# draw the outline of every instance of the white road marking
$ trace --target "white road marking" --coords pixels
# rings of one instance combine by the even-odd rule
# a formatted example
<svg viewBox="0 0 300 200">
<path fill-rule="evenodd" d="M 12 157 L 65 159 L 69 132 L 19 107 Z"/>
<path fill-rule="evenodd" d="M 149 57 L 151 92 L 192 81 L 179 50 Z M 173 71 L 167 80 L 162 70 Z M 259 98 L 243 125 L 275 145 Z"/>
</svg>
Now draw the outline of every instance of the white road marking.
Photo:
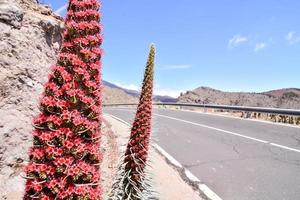
<svg viewBox="0 0 300 200">
<path fill-rule="evenodd" d="M 151 145 L 155 148 L 168 159 L 171 164 L 179 168 L 183 168 L 182 164 L 180 163 L 174 158 L 169 154 L 161 147 L 157 144 L 155 144 Z"/>
<path fill-rule="evenodd" d="M 213 127 L 212 126 L 208 126 L 206 125 L 193 122 L 181 119 L 176 118 L 163 115 L 157 114 L 153 114 L 157 116 L 166 118 L 182 122 L 190 124 L 197 126 L 214 130 L 225 133 L 236 136 L 245 138 L 250 140 L 254 140 L 254 141 L 267 144 L 268 143 L 270 142 L 263 140 L 251 137 L 236 133 L 222 129 Z"/>
<path fill-rule="evenodd" d="M 270 121 L 255 119 L 247 118 L 235 117 L 237 116 L 224 115 L 216 113 L 205 112 L 189 110 L 182 110 L 184 109 L 179 110 L 169 109 L 170 110 L 174 111 L 187 112 L 201 115 L 209 115 L 221 117 L 226 118 L 236 119 L 238 120 L 251 121 L 260 123 L 264 123 L 274 125 L 287 127 L 291 128 L 295 128 L 300 129 L 300 127 L 299 125 L 287 124 L 278 122 L 274 122 Z M 156 108 L 162 110 L 167 110 L 167 109 L 161 108 Z"/>
<path fill-rule="evenodd" d="M 127 125 L 127 126 L 131 126 L 131 124 L 120 118 L 110 114 L 104 114 L 110 116 L 115 119 Z"/>
<path fill-rule="evenodd" d="M 293 148 L 292 148 L 278 144 L 274 143 L 269 143 L 269 145 L 277 147 L 283 149 L 292 151 L 300 153 L 300 150 Z"/>
<path fill-rule="evenodd" d="M 210 200 L 223 200 L 214 192 L 206 185 L 202 183 L 201 182 L 194 174 L 187 169 L 186 169 L 174 158 L 163 149 L 163 148 L 156 144 L 153 144 L 153 147 L 157 149 L 171 164 L 184 170 L 184 173 L 187 178 L 191 181 L 198 184 L 198 186 L 199 190 L 203 192 Z"/>
<path fill-rule="evenodd" d="M 244 138 L 250 140 L 277 147 L 283 149 L 295 152 L 300 153 L 300 150 L 298 149 L 293 148 L 278 144 L 274 143 L 264 140 L 258 139 L 253 137 L 247 136 L 233 132 L 222 129 L 209 126 L 202 124 L 197 123 L 172 117 L 167 116 L 158 114 L 153 114 L 157 116 L 166 118 L 178 121 L 183 122 L 197 126 L 214 130 L 228 134 Z"/>
<path fill-rule="evenodd" d="M 293 148 L 268 141 L 252 137 L 229 131 L 222 129 L 206 125 L 189 121 L 181 119 L 159 114 L 154 113 L 153 115 L 161 117 L 178 121 L 190 124 L 201 127 L 209 129 L 214 130 L 239 137 L 254 141 L 265 144 L 269 145 L 286 150 L 295 152 L 300 153 L 300 150 L 298 149 Z M 135 111 L 134 110 L 126 109 L 111 109 L 114 110 L 131 111 Z"/>
<path fill-rule="evenodd" d="M 186 168 L 185 173 L 186 177 L 190 178 L 188 179 L 194 182 L 200 182 L 198 183 L 202 182 L 193 174 L 188 170 Z"/>
<path fill-rule="evenodd" d="M 199 183 L 198 186 L 199 190 L 203 192 L 210 200 L 223 200 L 215 193 L 206 185 L 202 183 L 201 182 L 199 179 L 188 170 L 184 168 L 182 164 L 169 154 L 161 147 L 157 144 L 153 144 L 152 146 L 164 156 L 172 165 L 176 167 L 184 170 L 186 176 L 190 181 Z M 105 114 L 125 124 L 130 127 L 132 125 L 120 118 L 110 114 Z"/>
<path fill-rule="evenodd" d="M 203 184 L 199 184 L 199 189 L 204 192 L 204 194 L 210 198 L 210 199 L 215 200 L 222 200 L 219 196 L 214 193 L 207 185 Z"/>
<path fill-rule="evenodd" d="M 208 115 L 221 117 L 225 118 L 229 118 L 238 120 L 254 122 L 263 123 L 277 126 L 281 126 L 291 128 L 295 128 L 300 129 L 300 127 L 299 125 L 287 124 L 278 122 L 274 122 L 270 121 L 256 119 L 246 118 L 242 118 L 234 116 L 226 115 L 224 115 L 216 113 L 203 112 L 199 111 L 186 110 L 180 109 L 182 110 L 169 109 L 161 108 L 157 108 L 155 109 L 164 110 L 168 110 L 180 112 L 187 112 L 202 115 Z M 120 107 L 116 109 L 113 110 L 126 110 L 135 112 L 134 111 L 136 110 L 131 110 L 125 107 Z"/>
</svg>

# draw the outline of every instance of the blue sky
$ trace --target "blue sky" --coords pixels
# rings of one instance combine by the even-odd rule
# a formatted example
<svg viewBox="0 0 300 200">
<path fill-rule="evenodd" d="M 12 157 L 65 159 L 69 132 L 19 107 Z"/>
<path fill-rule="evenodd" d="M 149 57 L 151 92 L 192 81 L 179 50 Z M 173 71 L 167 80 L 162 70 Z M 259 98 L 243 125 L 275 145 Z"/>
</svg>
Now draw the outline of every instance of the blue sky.
<svg viewBox="0 0 300 200">
<path fill-rule="evenodd" d="M 288 87 L 300 87 L 300 4 L 300 0 L 253 0 L 249 1 L 233 0 L 183 0 L 179 1 L 163 0 L 103 0 L 102 5 L 104 33 L 105 41 L 103 46 L 105 53 L 103 60 L 103 75 L 105 80 L 131 88 L 138 88 L 141 82 L 149 45 L 153 41 L 157 47 L 156 78 L 156 93 L 175 96 L 181 91 L 190 90 L 200 86 L 207 86 L 228 91 L 248 91 L 255 92 Z M 43 0 L 43 2 L 51 5 L 56 11 L 68 2 L 65 0 Z M 64 16 L 65 11 L 59 13 Z"/>
</svg>

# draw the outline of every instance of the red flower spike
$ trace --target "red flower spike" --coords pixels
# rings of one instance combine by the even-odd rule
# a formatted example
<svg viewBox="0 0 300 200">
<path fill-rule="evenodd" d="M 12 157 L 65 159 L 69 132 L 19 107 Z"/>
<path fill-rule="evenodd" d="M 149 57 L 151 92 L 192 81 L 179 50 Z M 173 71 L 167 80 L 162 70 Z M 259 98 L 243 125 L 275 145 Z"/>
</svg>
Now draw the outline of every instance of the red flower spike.
<svg viewBox="0 0 300 200">
<path fill-rule="evenodd" d="M 150 137 L 151 129 L 152 105 L 153 83 L 154 60 L 155 54 L 155 47 L 151 46 L 148 60 L 145 73 L 138 109 L 136 113 L 134 122 L 131 131 L 131 136 L 127 148 L 125 156 L 125 159 L 130 167 L 135 162 L 133 157 L 141 159 L 143 163 L 147 162 L 148 149 Z M 139 149 L 141 148 L 141 144 L 144 144 L 143 148 L 140 152 Z M 133 168 L 133 173 L 136 172 Z"/>
<path fill-rule="evenodd" d="M 101 190 L 98 183 L 100 180 L 99 166 L 91 163 L 99 163 L 102 158 L 99 149 L 101 132 L 100 134 L 100 128 L 102 120 L 101 115 L 101 77 L 100 79 L 101 64 L 100 60 L 102 52 L 99 46 L 102 42 L 102 36 L 100 32 L 102 28 L 99 23 L 100 15 L 98 11 L 100 6 L 98 0 L 69 0 L 67 17 L 65 22 L 66 26 L 64 33 L 64 40 L 61 51 L 58 56 L 57 64 L 52 67 L 48 78 L 48 82 L 44 85 L 45 90 L 40 101 L 42 113 L 35 117 L 33 121 L 35 128 L 32 134 L 34 138 L 34 145 L 29 152 L 30 162 L 24 169 L 27 177 L 34 178 L 27 180 L 25 190 L 24 200 L 32 199 L 33 196 L 43 200 L 51 200 L 56 199 L 61 200 L 70 198 L 75 199 L 101 200 Z M 86 134 L 81 133 L 87 133 L 92 138 L 97 138 L 96 140 L 86 139 Z M 82 179 L 77 177 L 82 175 Z"/>
<path fill-rule="evenodd" d="M 153 81 L 154 69 L 155 49 L 154 45 L 151 45 L 150 51 L 146 67 L 142 88 L 139 102 L 132 127 L 131 132 L 130 138 L 125 152 L 125 157 L 123 163 L 120 168 L 120 177 L 118 177 L 117 181 L 109 195 L 113 200 L 115 196 L 122 196 L 122 199 L 131 199 L 132 195 L 136 199 L 144 199 L 145 195 L 150 196 L 149 200 L 153 195 L 149 189 L 149 185 L 146 180 L 147 176 L 145 169 L 147 165 L 148 153 L 150 138 L 151 131 L 152 109 Z"/>
</svg>

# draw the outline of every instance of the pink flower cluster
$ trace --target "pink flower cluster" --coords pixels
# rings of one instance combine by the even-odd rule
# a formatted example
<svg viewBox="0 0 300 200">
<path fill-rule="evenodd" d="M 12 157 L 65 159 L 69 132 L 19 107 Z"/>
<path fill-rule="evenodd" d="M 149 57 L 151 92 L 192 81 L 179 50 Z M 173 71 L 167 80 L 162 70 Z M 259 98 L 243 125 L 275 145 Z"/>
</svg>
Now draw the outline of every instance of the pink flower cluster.
<svg viewBox="0 0 300 200">
<path fill-rule="evenodd" d="M 98 20 L 100 16 L 100 13 L 98 11 L 92 10 L 87 10 L 83 11 L 73 12 L 74 11 L 69 12 L 67 17 L 69 18 L 73 18 L 74 17 L 79 20 L 81 19 L 88 20 L 90 19 L 87 19 L 91 17 L 94 20 Z"/>
<path fill-rule="evenodd" d="M 72 48 L 76 48 L 75 47 L 80 45 L 81 46 L 95 45 L 96 46 L 101 44 L 103 39 L 102 35 L 98 34 L 94 35 L 89 35 L 85 37 L 81 37 L 81 36 L 74 38 L 72 41 L 68 42 L 65 41 L 62 46 L 65 48 L 69 48 L 67 49 L 72 50 Z M 66 30 L 64 33 L 65 37 L 66 36 L 70 33 Z"/>
<path fill-rule="evenodd" d="M 153 82 L 153 72 L 154 62 L 155 50 L 154 46 L 151 46 L 149 57 L 145 73 L 141 94 L 140 100 L 132 127 L 131 132 L 130 139 L 126 149 L 124 162 L 126 171 L 130 174 L 131 179 L 136 185 L 138 187 L 142 188 L 141 182 L 143 178 L 142 174 L 145 168 L 145 164 L 147 161 L 149 145 L 151 131 L 152 109 Z"/>
<path fill-rule="evenodd" d="M 41 106 L 49 107 L 53 107 L 58 108 L 61 110 L 68 109 L 70 107 L 70 103 L 68 101 L 60 99 L 55 99 L 54 97 L 48 96 L 44 96 L 46 97 L 42 98 L 40 102 Z M 61 94 L 61 90 L 59 90 L 58 89 L 57 94 Z"/>
<path fill-rule="evenodd" d="M 100 4 L 98 0 L 71 0 L 70 2 L 70 6 L 75 6 L 73 7 L 77 8 L 75 11 L 80 9 L 81 8 L 89 9 L 98 10 L 100 6 Z"/>
<path fill-rule="evenodd" d="M 63 121 L 60 116 L 54 115 L 47 115 L 42 113 L 40 114 L 36 117 L 34 118 L 33 123 L 33 124 L 41 127 L 44 125 L 42 124 L 52 123 L 58 126 L 60 126 L 61 125 Z"/>
<path fill-rule="evenodd" d="M 44 173 L 45 174 L 53 176 L 56 170 L 55 171 L 55 167 L 44 164 L 34 164 L 32 163 L 28 165 L 25 168 L 25 172 L 29 174 L 36 174 L 34 173 L 40 174 Z"/>
<path fill-rule="evenodd" d="M 98 22 L 96 21 L 92 21 L 88 22 L 84 21 L 80 22 L 72 21 L 70 21 L 66 23 L 66 28 L 69 30 L 76 30 L 77 32 L 88 31 L 92 31 L 92 30 L 96 32 L 98 32 L 102 30 L 102 28 Z"/>
<path fill-rule="evenodd" d="M 78 89 L 69 89 L 71 90 L 67 90 L 66 93 L 70 98 L 73 97 L 79 98 L 78 99 L 79 101 L 83 103 L 91 106 L 95 104 L 96 103 L 94 99 L 90 97 L 85 95 L 85 94 L 82 90 Z"/>
<path fill-rule="evenodd" d="M 101 191 L 97 186 L 96 188 L 85 186 L 80 186 L 76 187 L 70 187 L 66 190 L 65 191 L 61 191 L 58 193 L 58 197 L 61 199 L 68 199 L 68 198 L 73 196 L 74 195 L 79 196 L 77 197 L 83 197 L 88 196 L 88 199 L 91 200 L 98 200 L 100 199 Z M 79 199 L 81 198 L 77 198 Z"/>
<path fill-rule="evenodd" d="M 85 67 L 86 64 L 78 57 L 78 55 L 70 53 L 60 53 L 59 56 L 59 60 L 63 62 L 67 65 L 77 66 L 81 67 Z"/>
<path fill-rule="evenodd" d="M 71 81 L 72 79 L 72 75 L 68 72 L 66 70 L 63 66 L 55 65 L 53 67 L 52 65 L 52 70 L 54 74 L 59 74 L 64 81 L 67 82 Z M 76 59 L 75 57 L 74 59 Z"/>
<path fill-rule="evenodd" d="M 84 56 L 82 57 L 86 57 L 90 59 L 100 59 L 100 58 L 102 54 L 102 50 L 98 48 L 94 48 L 90 50 L 88 49 L 83 49 L 79 52 Z"/>
<path fill-rule="evenodd" d="M 53 180 L 47 183 L 34 181 L 31 180 L 26 183 L 26 190 L 27 192 L 31 190 L 35 191 L 37 193 L 42 192 L 43 188 L 47 188 L 52 192 L 50 193 L 55 194 L 55 198 L 54 199 L 54 195 L 50 196 L 34 196 L 30 198 L 33 199 L 47 200 L 62 199 L 73 199 L 74 195 L 75 195 L 80 199 L 79 197 L 88 197 L 89 200 L 96 200 L 100 199 L 101 191 L 98 186 L 95 188 L 87 186 L 70 186 L 64 189 L 64 185 L 68 185 L 66 180 Z"/>
<path fill-rule="evenodd" d="M 45 90 L 40 101 L 41 113 L 33 119 L 33 124 L 35 128 L 33 132 L 33 146 L 29 151 L 29 155 L 30 161 L 24 170 L 27 179 L 24 200 L 36 199 L 49 200 L 83 199 L 90 200 L 101 200 L 101 189 L 99 185 L 100 177 L 99 163 L 101 162 L 102 156 L 100 149 L 101 130 L 100 128 L 102 120 L 101 115 L 102 112 L 101 107 L 102 102 L 101 87 L 101 64 L 100 60 L 103 53 L 102 49 L 98 46 L 102 44 L 101 26 L 99 22 L 101 16 L 99 12 L 100 3 L 96 0 L 69 0 L 69 2 L 63 46 L 58 56 L 57 64 L 52 67 L 48 81 L 44 86 Z"/>
</svg>

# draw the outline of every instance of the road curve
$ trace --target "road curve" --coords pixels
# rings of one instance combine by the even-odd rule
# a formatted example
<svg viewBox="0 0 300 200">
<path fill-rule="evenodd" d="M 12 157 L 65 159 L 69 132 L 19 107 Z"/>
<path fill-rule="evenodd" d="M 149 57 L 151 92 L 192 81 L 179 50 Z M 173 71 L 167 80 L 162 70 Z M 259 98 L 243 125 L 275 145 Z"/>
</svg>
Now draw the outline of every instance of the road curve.
<svg viewBox="0 0 300 200">
<path fill-rule="evenodd" d="M 224 200 L 300 200 L 300 128 L 289 126 L 221 116 L 217 115 L 182 111 L 159 109 L 154 109 L 154 116 L 153 139 L 170 154 L 208 186 Z M 104 113 L 110 114 L 120 118 L 128 122 L 132 122 L 134 113 L 134 109 L 124 108 L 104 108 Z"/>
</svg>

